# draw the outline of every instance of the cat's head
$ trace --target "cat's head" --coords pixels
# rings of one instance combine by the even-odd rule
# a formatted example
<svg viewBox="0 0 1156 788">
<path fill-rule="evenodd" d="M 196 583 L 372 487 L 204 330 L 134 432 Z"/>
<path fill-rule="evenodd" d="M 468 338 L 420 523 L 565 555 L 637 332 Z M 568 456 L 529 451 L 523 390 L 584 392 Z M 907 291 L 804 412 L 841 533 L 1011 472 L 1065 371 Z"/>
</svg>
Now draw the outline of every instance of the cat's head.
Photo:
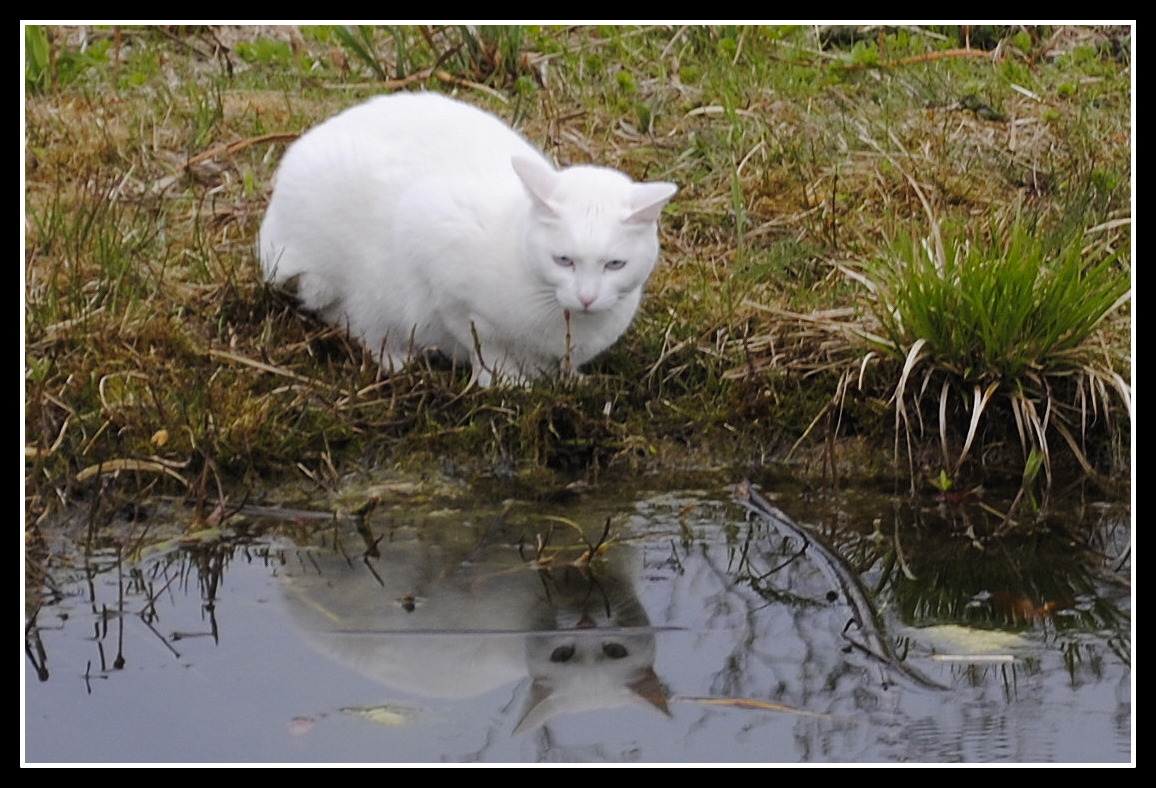
<svg viewBox="0 0 1156 788">
<path fill-rule="evenodd" d="M 544 578 L 550 600 L 548 624 L 554 631 L 539 631 L 526 636 L 527 667 L 532 681 L 527 707 L 515 731 L 520 733 L 536 729 L 558 714 L 633 705 L 651 708 L 668 715 L 667 693 L 655 670 L 656 638 L 645 611 L 626 578 L 612 573 L 596 576 L 585 568 L 563 566 L 550 571 Z"/>
<path fill-rule="evenodd" d="M 552 288 L 558 304 L 575 314 L 609 312 L 625 300 L 636 306 L 638 293 L 654 268 L 658 254 L 657 221 L 663 208 L 677 190 L 676 184 L 666 182 L 636 183 L 617 170 L 590 166 L 576 166 L 558 172 L 536 158 L 514 157 L 511 163 L 532 202 L 526 242 L 530 262 L 536 275 Z"/>
</svg>

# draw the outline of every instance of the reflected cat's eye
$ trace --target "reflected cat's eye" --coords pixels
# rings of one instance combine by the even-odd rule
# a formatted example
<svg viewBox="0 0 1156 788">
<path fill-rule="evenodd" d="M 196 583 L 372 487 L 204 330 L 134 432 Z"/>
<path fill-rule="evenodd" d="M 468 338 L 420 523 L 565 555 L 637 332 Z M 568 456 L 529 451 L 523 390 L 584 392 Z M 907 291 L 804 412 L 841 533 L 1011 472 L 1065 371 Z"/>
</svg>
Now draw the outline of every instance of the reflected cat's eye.
<svg viewBox="0 0 1156 788">
<path fill-rule="evenodd" d="M 602 649 L 604 654 L 611 659 L 621 659 L 627 657 L 629 652 L 622 644 L 614 642 L 610 643 L 604 643 Z"/>
<path fill-rule="evenodd" d="M 555 663 L 568 661 L 573 657 L 575 650 L 573 646 L 561 646 L 555 649 L 554 649 L 550 656 L 550 660 Z"/>
</svg>

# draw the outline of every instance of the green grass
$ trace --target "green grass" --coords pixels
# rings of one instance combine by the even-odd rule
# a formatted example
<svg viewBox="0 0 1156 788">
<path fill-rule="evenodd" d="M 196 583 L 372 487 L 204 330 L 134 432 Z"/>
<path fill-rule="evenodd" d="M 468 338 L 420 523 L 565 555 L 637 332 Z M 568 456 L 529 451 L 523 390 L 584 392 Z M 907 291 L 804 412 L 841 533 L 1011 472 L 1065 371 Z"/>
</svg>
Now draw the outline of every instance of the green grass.
<svg viewBox="0 0 1156 788">
<path fill-rule="evenodd" d="M 1014 415 L 1026 465 L 1036 457 L 1049 462 L 1055 435 L 1064 435 L 1082 464 L 1090 466 L 1072 435 L 1085 439 L 1092 419 L 1110 419 L 1116 409 L 1131 417 L 1131 389 L 1117 370 L 1128 366 L 1128 358 L 1114 358 L 1104 346 L 1092 341 L 1097 328 L 1121 309 L 1130 297 L 1130 274 L 1116 263 L 1121 250 L 1109 253 L 1084 235 L 1050 242 L 1041 229 L 1014 218 L 1008 227 L 994 226 L 973 242 L 960 231 L 936 227 L 933 236 L 919 241 L 907 235 L 891 245 L 891 256 L 866 266 L 860 276 L 871 292 L 870 315 L 878 325 L 877 332 L 865 330 L 860 335 L 871 352 L 879 352 L 903 367 L 894 396 L 901 423 L 911 425 L 914 420 L 907 407 L 930 413 L 938 406 L 938 428 L 949 478 L 958 473 L 981 425 L 987 405 L 997 395 L 1006 399 Z M 960 412 L 971 406 L 962 449 L 953 457 L 948 447 L 948 436 L 964 416 L 947 417 L 950 396 L 963 399 Z M 919 423 L 934 421 L 920 414 Z"/>
<path fill-rule="evenodd" d="M 912 443 L 907 467 L 882 450 L 871 463 L 835 462 L 838 474 L 978 475 L 1022 472 L 1026 460 L 995 463 L 1000 447 L 1020 442 L 1013 420 L 993 418 L 973 429 L 973 389 L 1025 390 L 1040 419 L 1053 401 L 1083 461 L 1093 473 L 1120 475 L 1130 412 L 1118 406 L 1130 375 L 1130 342 L 1119 311 L 1095 321 L 1130 272 L 1130 37 L 1125 30 L 1103 28 L 688 26 L 467 26 L 285 27 L 25 27 L 25 431 L 28 504 L 35 513 L 79 491 L 77 479 L 107 464 L 133 485 L 221 482 L 248 491 L 285 472 L 328 485 L 375 465 L 444 462 L 469 471 L 503 473 L 735 465 L 792 455 L 829 471 L 843 444 L 863 439 L 887 449 L 898 434 Z M 465 391 L 465 371 L 416 367 L 390 378 L 340 333 L 302 318 L 262 284 L 253 246 L 273 174 L 290 136 L 371 95 L 405 88 L 450 92 L 507 118 L 561 164 L 594 162 L 681 186 L 663 221 L 663 256 L 635 325 L 577 387 L 547 381 L 528 390 Z M 940 224 L 959 268 L 1007 272 L 962 290 L 928 269 L 915 241 L 931 235 Z M 880 292 L 903 302 L 902 325 L 849 320 L 863 294 L 846 270 L 873 271 Z M 943 418 L 950 430 L 906 430 L 887 401 L 918 372 L 908 423 Z M 865 367 L 849 328 L 874 328 L 894 352 Z M 941 287 L 938 300 L 908 296 L 898 271 Z M 977 324 L 945 330 L 934 310 L 959 310 L 969 304 Z M 1025 299 L 997 312 L 981 308 L 997 285 Z M 1065 293 L 1044 317 L 1034 305 L 1043 291 Z M 925 350 L 920 370 L 905 369 L 912 346 L 923 338 Z M 1083 311 L 1078 332 L 1048 324 L 1054 317 L 1073 318 Z M 951 397 L 940 407 L 941 381 L 951 378 Z M 958 53 L 967 40 L 987 54 Z M 1066 359 L 1073 374 L 1048 374 Z M 1051 439 L 1050 460 L 1068 447 Z"/>
<path fill-rule="evenodd" d="M 1033 370 L 1048 374 L 1063 374 L 1090 366 L 1094 360 L 1080 357 L 1097 326 L 1119 308 L 1130 291 L 1130 276 L 1115 264 L 1120 250 L 1097 261 L 1084 251 L 1085 237 L 1078 237 L 1058 249 L 1050 248 L 1036 236 L 1036 229 L 1017 222 L 1005 230 L 997 227 L 973 244 L 959 233 L 949 234 L 938 249 L 934 239 L 899 238 L 892 247 L 893 257 L 867 267 L 867 280 L 876 295 L 873 312 L 884 332 L 873 344 L 901 361 L 916 341 L 923 340 L 930 362 L 958 376 L 964 383 L 1008 383 L 1026 378 Z"/>
</svg>

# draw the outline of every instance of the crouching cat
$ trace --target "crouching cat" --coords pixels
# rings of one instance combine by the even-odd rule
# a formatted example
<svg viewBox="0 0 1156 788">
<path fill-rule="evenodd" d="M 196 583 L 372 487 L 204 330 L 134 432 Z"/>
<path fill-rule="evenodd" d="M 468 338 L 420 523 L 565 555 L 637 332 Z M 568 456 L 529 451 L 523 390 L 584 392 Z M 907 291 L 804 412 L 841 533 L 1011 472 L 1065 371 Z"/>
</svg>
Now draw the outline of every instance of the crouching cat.
<svg viewBox="0 0 1156 788">
<path fill-rule="evenodd" d="M 539 151 L 495 116 L 462 102 L 432 93 L 400 93 L 376 98 L 341 113 L 307 132 L 285 152 L 259 236 L 259 255 L 267 280 L 296 295 L 303 306 L 361 339 L 386 369 L 398 369 L 415 355 L 434 350 L 472 367 L 473 380 L 482 386 L 572 372 L 614 343 L 630 325 L 658 256 L 657 221 L 678 187 L 668 182 L 637 183 L 616 170 L 588 165 L 555 170 Z"/>
</svg>

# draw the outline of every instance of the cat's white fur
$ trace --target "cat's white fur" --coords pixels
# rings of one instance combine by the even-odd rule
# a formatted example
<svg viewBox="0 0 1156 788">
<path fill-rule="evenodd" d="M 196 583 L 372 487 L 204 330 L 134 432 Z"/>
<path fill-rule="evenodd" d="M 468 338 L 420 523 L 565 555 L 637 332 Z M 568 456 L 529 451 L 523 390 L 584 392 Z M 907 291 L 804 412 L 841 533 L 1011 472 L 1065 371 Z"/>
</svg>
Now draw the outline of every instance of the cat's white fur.
<svg viewBox="0 0 1156 788">
<path fill-rule="evenodd" d="M 497 380 L 520 381 L 573 370 L 610 346 L 630 325 L 658 256 L 657 219 L 678 187 L 666 182 L 636 183 L 617 170 L 583 165 L 556 171 L 536 149 L 496 117 L 470 105 L 432 93 L 401 93 L 373 99 L 339 114 L 301 136 L 285 153 L 260 233 L 259 252 L 268 281 L 294 291 L 304 307 L 359 337 L 387 368 L 397 369 L 416 354 L 433 349 L 471 366 L 474 379 L 485 387 Z"/>
</svg>

